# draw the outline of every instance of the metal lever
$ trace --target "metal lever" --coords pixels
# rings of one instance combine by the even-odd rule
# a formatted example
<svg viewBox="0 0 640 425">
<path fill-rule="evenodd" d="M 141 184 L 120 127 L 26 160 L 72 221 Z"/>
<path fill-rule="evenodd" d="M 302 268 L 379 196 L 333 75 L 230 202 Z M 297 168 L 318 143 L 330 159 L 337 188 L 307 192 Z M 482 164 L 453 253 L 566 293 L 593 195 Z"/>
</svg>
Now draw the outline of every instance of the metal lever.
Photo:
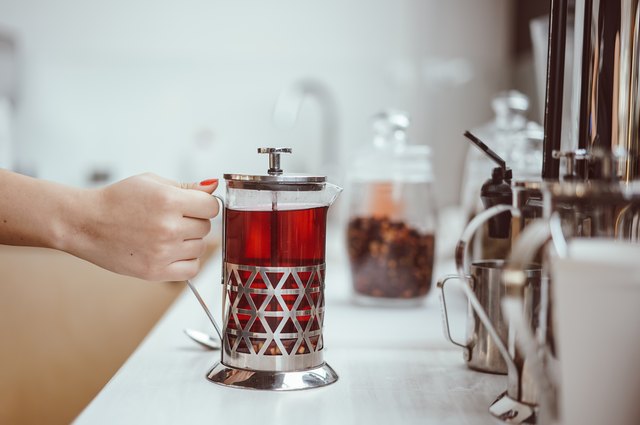
<svg viewBox="0 0 640 425">
<path fill-rule="evenodd" d="M 257 152 L 261 154 L 269 154 L 269 164 L 268 175 L 279 175 L 283 173 L 283 171 L 280 167 L 280 153 L 292 153 L 292 148 L 283 147 L 277 148 L 268 148 L 258 148 Z"/>
<path fill-rule="evenodd" d="M 468 131 L 465 131 L 464 136 L 466 137 L 476 146 L 483 152 L 501 168 L 507 170 L 506 162 L 495 152 L 479 139 L 474 135 Z"/>
</svg>

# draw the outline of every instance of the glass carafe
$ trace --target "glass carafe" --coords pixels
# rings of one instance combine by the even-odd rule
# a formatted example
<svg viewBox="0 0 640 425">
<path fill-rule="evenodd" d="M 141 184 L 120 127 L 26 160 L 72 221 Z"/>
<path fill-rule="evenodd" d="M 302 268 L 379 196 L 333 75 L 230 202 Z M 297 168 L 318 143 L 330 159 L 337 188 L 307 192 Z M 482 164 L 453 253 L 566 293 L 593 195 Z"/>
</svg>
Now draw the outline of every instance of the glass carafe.
<svg viewBox="0 0 640 425">
<path fill-rule="evenodd" d="M 374 132 L 373 146 L 358 156 L 348 177 L 349 193 L 349 214 L 346 235 L 353 287 L 356 303 L 372 305 L 419 305 L 431 288 L 435 248 L 436 207 L 432 191 L 433 177 L 430 159 L 430 150 L 427 146 L 409 145 L 406 136 L 409 120 L 405 113 L 398 111 L 385 111 L 376 115 L 373 122 Z"/>
</svg>

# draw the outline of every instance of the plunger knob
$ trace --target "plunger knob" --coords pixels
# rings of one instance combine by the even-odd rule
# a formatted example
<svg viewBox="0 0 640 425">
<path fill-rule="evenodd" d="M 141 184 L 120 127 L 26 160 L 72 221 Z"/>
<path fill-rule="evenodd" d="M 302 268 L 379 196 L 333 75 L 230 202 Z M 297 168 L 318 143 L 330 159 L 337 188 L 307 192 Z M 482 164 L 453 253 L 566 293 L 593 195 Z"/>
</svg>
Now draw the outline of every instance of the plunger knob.
<svg viewBox="0 0 640 425">
<path fill-rule="evenodd" d="M 265 147 L 263 148 L 258 148 L 257 151 L 260 154 L 269 154 L 269 164 L 268 175 L 279 175 L 283 173 L 283 171 L 280 167 L 280 153 L 292 153 L 292 148 L 285 147 L 273 148 L 269 148 Z"/>
</svg>

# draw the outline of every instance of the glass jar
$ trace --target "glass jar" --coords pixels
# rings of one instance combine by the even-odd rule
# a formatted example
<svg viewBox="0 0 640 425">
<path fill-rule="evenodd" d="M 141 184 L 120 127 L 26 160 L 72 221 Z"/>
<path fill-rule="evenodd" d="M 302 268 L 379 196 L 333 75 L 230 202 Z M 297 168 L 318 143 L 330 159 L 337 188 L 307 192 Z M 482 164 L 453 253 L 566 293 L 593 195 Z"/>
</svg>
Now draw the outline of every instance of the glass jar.
<svg viewBox="0 0 640 425">
<path fill-rule="evenodd" d="M 350 197 L 346 238 L 356 303 L 372 305 L 420 305 L 431 288 L 435 249 L 436 207 L 432 194 L 433 177 L 429 147 L 407 144 L 408 115 L 399 111 L 384 111 L 375 116 L 373 122 L 374 136 L 373 145 L 359 155 L 347 176 Z"/>
</svg>

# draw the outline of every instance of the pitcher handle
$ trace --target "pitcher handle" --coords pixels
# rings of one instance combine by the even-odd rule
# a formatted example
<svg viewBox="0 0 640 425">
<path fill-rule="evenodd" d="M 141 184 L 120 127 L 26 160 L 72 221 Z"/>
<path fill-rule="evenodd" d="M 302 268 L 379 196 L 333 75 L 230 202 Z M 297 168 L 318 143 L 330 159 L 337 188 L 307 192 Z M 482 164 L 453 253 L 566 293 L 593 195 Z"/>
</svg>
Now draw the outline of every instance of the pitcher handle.
<svg viewBox="0 0 640 425">
<path fill-rule="evenodd" d="M 507 211 L 511 212 L 512 216 L 520 217 L 520 210 L 513 206 L 500 204 L 487 209 L 477 215 L 469 222 L 456 246 L 455 256 L 457 271 L 460 276 L 467 276 L 467 247 L 474 234 L 483 224 L 491 218 L 497 215 Z M 516 377 L 519 382 L 519 375 L 517 367 L 514 361 L 511 357 L 505 344 L 501 339 L 495 327 L 492 323 L 488 315 L 473 291 L 470 285 L 462 285 L 463 290 L 468 299 L 471 306 L 480 320 L 487 330 L 497 347 L 507 366 L 508 375 Z"/>
<path fill-rule="evenodd" d="M 210 310 L 199 293 L 199 292 L 190 280 L 185 280 L 188 286 L 196 298 L 214 327 L 215 330 L 221 341 L 223 341 L 223 337 L 221 329 Z M 223 221 L 222 240 L 223 270 L 221 279 L 224 286 L 222 306 L 224 312 L 224 307 L 226 300 L 226 287 L 224 279 L 224 266 L 225 244 L 226 236 L 225 213 L 225 204 L 223 198 L 215 194 L 211 195 L 218 200 L 222 207 L 222 219 Z"/>
<path fill-rule="evenodd" d="M 463 354 L 465 361 L 470 360 L 471 352 L 471 348 L 469 344 L 463 344 L 454 340 L 451 335 L 446 303 L 444 287 L 447 281 L 453 279 L 470 280 L 472 276 L 460 276 L 456 274 L 450 274 L 452 275 L 447 275 L 437 281 L 437 287 L 440 291 L 440 300 L 442 315 L 444 336 L 451 343 L 463 349 Z"/>
<path fill-rule="evenodd" d="M 487 209 L 476 215 L 466 226 L 456 246 L 455 253 L 455 259 L 458 273 L 462 276 L 467 274 L 466 270 L 468 269 L 467 252 L 467 246 L 475 234 L 484 223 L 495 216 L 505 212 L 511 212 L 512 216 L 520 217 L 520 213 L 519 209 L 513 206 L 500 204 Z"/>
</svg>

